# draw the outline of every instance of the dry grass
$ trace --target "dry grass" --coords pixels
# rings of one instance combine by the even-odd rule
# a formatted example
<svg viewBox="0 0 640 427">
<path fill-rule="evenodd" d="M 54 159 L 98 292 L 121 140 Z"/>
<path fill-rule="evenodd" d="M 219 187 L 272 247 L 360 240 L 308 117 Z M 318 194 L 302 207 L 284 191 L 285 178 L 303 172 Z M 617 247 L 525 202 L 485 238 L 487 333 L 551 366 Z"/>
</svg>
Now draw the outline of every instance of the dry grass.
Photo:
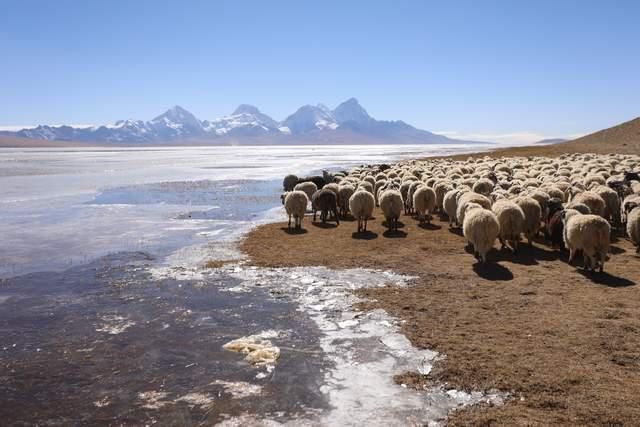
<svg viewBox="0 0 640 427">
<path fill-rule="evenodd" d="M 396 380 L 419 387 L 430 381 L 443 382 L 457 388 L 472 390 L 495 388 L 513 393 L 514 398 L 504 407 L 476 407 L 451 414 L 451 425 L 542 425 L 557 424 L 576 425 L 636 424 L 640 418 L 640 286 L 640 260 L 630 242 L 621 238 L 614 242 L 612 259 L 606 263 L 606 274 L 585 275 L 566 263 L 566 256 L 538 242 L 531 248 L 525 247 L 518 258 L 497 249 L 489 254 L 494 263 L 487 266 L 476 265 L 473 256 L 464 251 L 464 239 L 444 222 L 436 221 L 432 227 L 421 228 L 413 218 L 403 216 L 401 233 L 389 235 L 381 225 L 380 212 L 376 212 L 377 219 L 370 221 L 370 234 L 355 235 L 356 223 L 344 220 L 340 226 L 324 228 L 305 220 L 305 233 L 289 234 L 284 223 L 264 225 L 251 232 L 242 243 L 242 249 L 257 266 L 296 266 L 323 265 L 336 268 L 363 267 L 387 269 L 419 276 L 412 287 L 402 289 L 394 288 L 369 289 L 360 292 L 371 300 L 361 306 L 368 309 L 380 307 L 404 320 L 403 331 L 415 346 L 441 351 L 446 357 L 427 378 L 410 372 Z"/>
</svg>

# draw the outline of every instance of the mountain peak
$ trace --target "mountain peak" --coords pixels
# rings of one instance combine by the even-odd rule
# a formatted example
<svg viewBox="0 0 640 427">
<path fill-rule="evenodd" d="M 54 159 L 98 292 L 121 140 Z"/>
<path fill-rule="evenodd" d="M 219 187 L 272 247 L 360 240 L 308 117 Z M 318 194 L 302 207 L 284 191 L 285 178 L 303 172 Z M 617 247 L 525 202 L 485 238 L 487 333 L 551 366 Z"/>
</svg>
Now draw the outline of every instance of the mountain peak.
<svg viewBox="0 0 640 427">
<path fill-rule="evenodd" d="M 354 122 L 360 124 L 365 124 L 372 120 L 372 119 L 364 108 L 360 104 L 357 99 L 352 97 L 337 106 L 333 112 L 334 117 L 338 123 Z"/>
<path fill-rule="evenodd" d="M 165 118 L 173 122 L 182 123 L 189 122 L 198 121 L 193 114 L 177 104 L 164 113 L 160 115 L 153 119 L 154 122 L 164 120 Z"/>
<path fill-rule="evenodd" d="M 246 114 L 257 115 L 261 114 L 260 110 L 256 107 L 252 105 L 248 104 L 240 104 L 234 111 L 231 115 Z"/>
</svg>

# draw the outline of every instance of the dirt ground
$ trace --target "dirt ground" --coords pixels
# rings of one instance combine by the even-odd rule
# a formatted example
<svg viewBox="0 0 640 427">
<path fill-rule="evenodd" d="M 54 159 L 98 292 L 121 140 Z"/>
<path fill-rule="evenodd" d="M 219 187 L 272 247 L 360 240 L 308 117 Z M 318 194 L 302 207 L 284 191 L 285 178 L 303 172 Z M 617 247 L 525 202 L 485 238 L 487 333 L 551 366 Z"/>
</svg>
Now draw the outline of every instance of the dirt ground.
<svg viewBox="0 0 640 427">
<path fill-rule="evenodd" d="M 567 255 L 551 248 L 539 241 L 529 248 L 525 243 L 517 257 L 506 251 L 494 250 L 489 255 L 490 265 L 477 265 L 472 255 L 464 251 L 465 242 L 459 230 L 450 230 L 447 223 L 435 218 L 431 226 L 422 227 L 410 216 L 402 216 L 403 226 L 397 234 L 386 232 L 378 210 L 365 235 L 355 234 L 356 222 L 343 220 L 338 227 L 313 224 L 310 218 L 305 218 L 303 233 L 289 234 L 284 222 L 257 227 L 240 245 L 254 264 L 264 266 L 298 266 L 321 265 L 338 268 L 361 267 L 387 269 L 419 276 L 411 287 L 371 289 L 360 292 L 371 300 L 361 308 L 382 308 L 406 322 L 402 329 L 415 346 L 437 350 L 446 356 L 426 378 L 412 371 L 395 380 L 418 388 L 432 381 L 467 390 L 497 389 L 510 392 L 512 397 L 506 405 L 499 407 L 477 406 L 451 414 L 449 425 L 638 425 L 640 419 L 640 258 L 627 238 L 614 238 L 612 254 L 603 274 L 586 274 L 567 263 Z"/>
</svg>

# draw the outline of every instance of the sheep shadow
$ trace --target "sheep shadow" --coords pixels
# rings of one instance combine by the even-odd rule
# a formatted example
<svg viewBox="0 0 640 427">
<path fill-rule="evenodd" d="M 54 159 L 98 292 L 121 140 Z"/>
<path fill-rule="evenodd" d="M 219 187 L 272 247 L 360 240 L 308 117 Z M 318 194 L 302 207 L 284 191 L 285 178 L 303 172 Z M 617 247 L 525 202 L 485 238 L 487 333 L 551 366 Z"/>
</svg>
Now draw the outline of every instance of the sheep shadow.
<svg viewBox="0 0 640 427">
<path fill-rule="evenodd" d="M 508 262 L 515 264 L 527 265 L 529 266 L 534 265 L 538 265 L 539 263 L 535 256 L 530 253 L 530 251 L 526 251 L 520 244 L 519 249 L 517 254 L 513 252 L 513 251 L 510 247 L 506 247 L 494 250 L 490 252 L 491 259 L 497 261 L 497 262 L 501 261 Z"/>
<path fill-rule="evenodd" d="M 397 227 L 400 228 L 404 228 L 405 226 L 405 225 L 402 221 L 398 221 L 397 223 Z M 382 222 L 382 224 L 384 227 L 388 227 L 387 221 L 386 220 Z"/>
<path fill-rule="evenodd" d="M 406 238 L 408 234 L 404 231 L 400 230 L 385 230 L 387 231 L 383 232 L 383 236 L 387 238 Z"/>
<path fill-rule="evenodd" d="M 303 228 L 299 229 L 292 228 L 290 229 L 287 227 L 282 227 L 281 230 L 290 235 L 300 235 L 308 233 L 308 230 Z"/>
<path fill-rule="evenodd" d="M 456 235 L 460 237 L 461 237 L 465 236 L 463 234 L 462 228 L 455 227 L 453 228 L 448 228 L 449 233 L 455 234 Z"/>
<path fill-rule="evenodd" d="M 634 286 L 637 284 L 634 281 L 621 277 L 613 275 L 607 272 L 599 272 L 587 271 L 581 268 L 578 268 L 577 272 L 594 283 L 614 288 Z"/>
<path fill-rule="evenodd" d="M 624 249 L 617 246 L 610 245 L 610 253 L 614 255 L 619 254 L 625 253 L 628 252 Z"/>
<path fill-rule="evenodd" d="M 439 230 L 443 227 L 441 226 L 436 224 L 430 223 L 421 223 L 423 224 L 418 223 L 417 226 L 420 228 L 427 230 Z"/>
<path fill-rule="evenodd" d="M 327 223 L 317 222 L 312 222 L 312 224 L 316 227 L 324 229 L 330 229 L 338 227 L 338 224 L 334 223 L 326 222 Z"/>
<path fill-rule="evenodd" d="M 352 238 L 358 240 L 372 240 L 377 238 L 378 234 L 374 232 L 367 230 L 368 231 L 360 232 L 353 232 L 352 234 Z"/>
<path fill-rule="evenodd" d="M 478 262 L 474 263 L 472 267 L 473 271 L 480 277 L 488 280 L 497 281 L 510 281 L 514 279 L 513 273 L 507 268 L 495 262 L 490 261 L 485 264 Z"/>
</svg>

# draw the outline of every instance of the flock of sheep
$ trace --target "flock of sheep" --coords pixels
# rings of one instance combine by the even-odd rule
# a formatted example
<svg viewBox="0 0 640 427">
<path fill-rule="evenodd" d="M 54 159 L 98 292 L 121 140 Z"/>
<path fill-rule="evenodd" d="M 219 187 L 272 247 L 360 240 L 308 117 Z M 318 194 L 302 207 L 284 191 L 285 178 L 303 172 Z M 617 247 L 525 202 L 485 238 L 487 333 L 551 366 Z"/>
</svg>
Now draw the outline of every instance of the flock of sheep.
<svg viewBox="0 0 640 427">
<path fill-rule="evenodd" d="M 636 171 L 640 168 L 640 156 L 581 154 L 566 154 L 556 158 L 537 157 L 519 158 L 470 158 L 465 161 L 442 159 L 405 161 L 392 165 L 361 166 L 348 171 L 303 178 L 290 175 L 284 178 L 282 200 L 289 218 L 289 227 L 300 229 L 310 200 L 315 222 L 317 211 L 323 223 L 332 219 L 337 222 L 349 214 L 358 221 L 357 232 L 365 232 L 375 206 L 381 207 L 389 230 L 396 230 L 402 213 L 416 216 L 422 223 L 430 221 L 435 212 L 448 219 L 450 227 L 462 227 L 463 234 L 478 260 L 484 263 L 497 238 L 504 247 L 510 247 L 517 255 L 519 242 L 524 235 L 530 245 L 533 238 L 541 233 L 552 247 L 568 248 L 570 262 L 581 251 L 585 270 L 602 270 L 608 256 L 612 227 L 624 230 L 640 252 L 640 177 Z"/>
</svg>

